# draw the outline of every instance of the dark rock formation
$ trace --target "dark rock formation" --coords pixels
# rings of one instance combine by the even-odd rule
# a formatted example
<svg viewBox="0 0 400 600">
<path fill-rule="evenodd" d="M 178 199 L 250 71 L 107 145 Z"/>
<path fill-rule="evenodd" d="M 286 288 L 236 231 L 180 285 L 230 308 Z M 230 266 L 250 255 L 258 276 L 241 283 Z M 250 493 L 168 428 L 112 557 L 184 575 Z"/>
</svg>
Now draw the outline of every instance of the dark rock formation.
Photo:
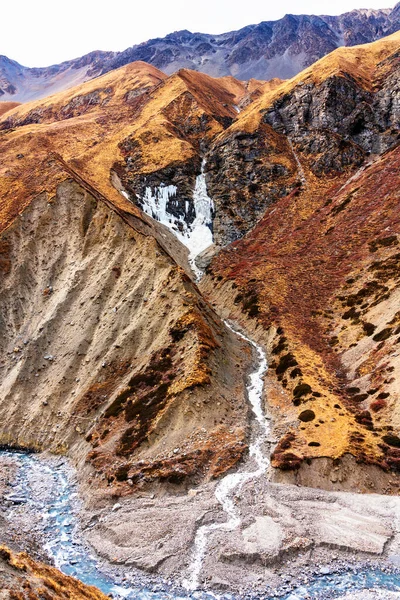
<svg viewBox="0 0 400 600">
<path fill-rule="evenodd" d="M 300 182 L 297 177 L 296 166 L 285 137 L 277 134 L 268 126 L 262 125 L 255 134 L 235 130 L 214 145 L 207 158 L 207 181 L 210 193 L 216 205 L 216 215 L 214 221 L 215 244 L 224 245 L 240 238 L 255 225 L 270 204 L 278 198 L 286 196 Z M 293 161 L 287 166 L 287 155 Z"/>
<path fill-rule="evenodd" d="M 379 74 L 376 78 L 365 80 L 356 69 L 343 70 L 343 65 L 329 71 L 334 62 L 342 60 L 339 55 L 333 54 L 323 80 L 313 79 L 305 70 L 304 77 L 294 82 L 285 93 L 277 94 L 268 106 L 258 110 L 263 115 L 257 131 L 249 131 L 245 116 L 226 130 L 225 135 L 217 140 L 207 156 L 209 189 L 216 206 L 214 225 L 215 241 L 220 246 L 239 239 L 255 225 L 270 205 L 291 192 L 295 194 L 307 185 L 304 171 L 309 171 L 320 180 L 341 175 L 350 168 L 359 168 L 370 155 L 380 155 L 399 144 L 400 104 L 399 59 L 397 52 L 378 64 Z M 346 205 L 335 209 L 341 211 Z"/>
<path fill-rule="evenodd" d="M 362 157 L 362 150 L 366 153 L 380 154 L 390 148 L 399 140 L 400 104 L 400 87 L 397 68 L 384 83 L 382 88 L 375 92 L 366 89 L 350 75 L 340 76 L 336 75 L 329 78 L 320 85 L 310 83 L 299 85 L 289 94 L 279 98 L 265 114 L 264 120 L 276 130 L 290 136 L 303 152 L 320 156 L 312 165 L 313 170 L 317 176 L 334 168 L 338 170 L 351 163 L 358 163 Z M 328 158 L 326 154 L 336 148 L 335 161 Z"/>
</svg>

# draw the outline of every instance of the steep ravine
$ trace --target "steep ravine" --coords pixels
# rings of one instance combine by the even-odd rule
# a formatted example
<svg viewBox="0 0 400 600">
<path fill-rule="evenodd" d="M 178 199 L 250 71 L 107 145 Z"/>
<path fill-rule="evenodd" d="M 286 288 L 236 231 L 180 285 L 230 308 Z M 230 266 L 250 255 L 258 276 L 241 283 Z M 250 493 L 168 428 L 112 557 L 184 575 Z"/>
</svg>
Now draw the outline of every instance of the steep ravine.
<svg viewBox="0 0 400 600">
<path fill-rule="evenodd" d="M 235 109 L 247 91 L 233 78 L 219 81 L 187 71 L 168 78 L 141 62 L 43 102 L 14 109 L 2 122 L 1 155 L 5 158 L 0 179 L 0 444 L 69 455 L 79 487 L 73 488 L 45 457 L 21 457 L 21 469 L 2 456 L 0 538 L 16 550 L 23 546 L 35 559 L 48 538 L 40 530 L 40 505 L 24 500 L 44 491 L 57 520 L 59 507 L 63 511 L 77 489 L 83 498 L 78 515 L 86 536 L 76 538 L 60 512 L 61 539 L 46 548 L 58 561 L 64 543 L 81 552 L 72 559 L 78 566 L 93 557 L 86 541 L 113 573 L 148 573 L 161 585 L 185 580 L 187 588 L 302 599 L 343 595 L 346 590 L 376 587 L 397 590 L 398 581 L 389 566 L 400 565 L 398 34 L 371 46 L 339 50 L 287 83 L 260 89 L 258 97 L 238 114 Z M 250 389 L 249 374 L 257 377 L 256 398 Z M 34 471 L 33 486 L 24 487 L 24 476 Z M 269 357 L 267 374 L 259 345 Z M 13 488 L 25 497 L 9 497 Z M 235 323 L 240 335 L 223 322 Z"/>
<path fill-rule="evenodd" d="M 181 582 L 184 573 L 187 588 L 193 590 L 199 587 L 251 593 L 262 590 L 266 598 L 314 599 L 343 597 L 347 591 L 378 588 L 400 591 L 398 576 L 390 570 L 374 569 L 369 565 L 356 567 L 360 559 L 392 559 L 394 564 L 400 558 L 400 504 L 397 498 L 325 492 L 269 483 L 263 475 L 269 465 L 263 447 L 269 436 L 263 405 L 263 378 L 266 368 L 266 360 L 262 349 L 243 334 L 231 330 L 233 336 L 247 342 L 241 348 L 253 346 L 255 362 L 247 388 L 249 400 L 254 412 L 249 457 L 237 470 L 216 481 L 204 481 L 193 488 L 169 495 L 153 493 L 152 488 L 144 487 L 135 495 L 121 498 L 112 495 L 113 511 L 108 502 L 97 502 L 81 510 L 86 537 L 100 556 L 130 571 L 134 568 L 160 573 L 170 581 Z M 51 506 L 43 534 L 47 539 L 46 549 L 60 567 L 120 597 L 149 597 L 146 589 L 134 589 L 118 575 L 116 581 L 108 570 L 103 575 L 90 551 L 74 532 L 74 522 L 66 513 L 74 515 L 75 491 L 66 478 L 67 467 L 60 464 L 53 468 L 50 463 L 40 464 L 40 457 L 18 456 L 19 472 L 12 482 L 15 497 L 8 499 L 11 519 L 21 518 L 26 504 L 30 511 L 49 509 L 36 503 L 38 490 L 47 490 L 47 499 Z M 151 597 L 159 598 L 185 594 L 161 583 L 161 591 Z M 223 363 L 228 369 L 230 360 Z"/>
<path fill-rule="evenodd" d="M 14 526 L 30 516 L 32 521 L 38 520 L 35 529 L 36 539 L 44 543 L 43 550 L 64 573 L 76 577 L 88 585 L 94 585 L 105 593 L 124 598 L 150 597 L 163 598 L 164 594 L 151 594 L 149 590 L 142 590 L 127 584 L 121 584 L 121 574 L 107 573 L 107 566 L 102 565 L 85 542 L 78 522 L 79 508 L 72 479 L 73 473 L 69 466 L 62 460 L 41 460 L 32 455 L 19 452 L 12 453 L 0 449 L 0 468 L 2 459 L 10 460 L 16 471 L 15 480 L 12 481 L 12 492 L 4 498 L 9 507 L 5 518 Z M 262 349 L 241 333 L 235 330 L 232 325 L 225 323 L 228 328 L 240 338 L 252 345 L 257 358 L 254 371 L 250 374 L 247 389 L 248 398 L 253 410 L 255 423 L 249 455 L 259 468 L 255 471 L 246 471 L 241 468 L 239 472 L 229 474 L 222 478 L 215 489 L 215 496 L 228 517 L 226 523 L 217 523 L 199 528 L 196 533 L 194 548 L 193 563 L 190 567 L 188 577 L 182 583 L 184 588 L 190 591 L 196 591 L 200 586 L 199 577 L 207 547 L 208 535 L 220 529 L 231 531 L 240 525 L 241 520 L 238 512 L 235 508 L 233 494 L 247 482 L 262 475 L 268 467 L 269 462 L 263 448 L 268 430 L 262 407 L 263 377 L 267 367 L 265 354 Z M 115 504 L 113 510 L 120 508 L 120 504 Z M 27 504 L 27 509 L 20 509 Z"/>
</svg>

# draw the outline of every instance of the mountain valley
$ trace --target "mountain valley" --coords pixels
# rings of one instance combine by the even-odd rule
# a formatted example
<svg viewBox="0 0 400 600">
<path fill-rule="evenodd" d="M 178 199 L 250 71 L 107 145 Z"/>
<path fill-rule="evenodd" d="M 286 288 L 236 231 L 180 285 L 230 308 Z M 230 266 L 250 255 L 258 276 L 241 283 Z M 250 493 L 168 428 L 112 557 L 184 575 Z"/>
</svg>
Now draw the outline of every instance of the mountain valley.
<svg viewBox="0 0 400 600">
<path fill-rule="evenodd" d="M 400 476 L 400 324 L 399 299 L 400 35 L 396 26 L 399 4 L 391 11 L 373 11 L 362 18 L 375 24 L 373 42 L 352 24 L 347 47 L 321 49 L 292 72 L 271 74 L 265 66 L 248 78 L 245 71 L 225 70 L 208 74 L 167 63 L 165 72 L 141 60 L 120 66 L 116 57 L 90 74 L 99 76 L 37 100 L 8 93 L 0 107 L 0 329 L 0 447 L 6 451 L 0 464 L 3 514 L 13 510 L 7 490 L 19 487 L 18 468 L 9 449 L 39 452 L 47 469 L 64 469 L 64 463 L 45 462 L 60 455 L 74 471 L 82 506 L 75 511 L 86 541 L 105 562 L 175 582 L 181 596 L 197 589 L 239 593 L 276 593 L 285 577 L 294 585 L 317 574 L 314 565 L 350 565 L 369 560 L 368 568 L 398 566 L 400 558 L 399 496 Z M 102 594 L 41 564 L 55 557 L 27 539 L 10 536 L 6 517 L 0 516 L 0 581 L 6 591 L 0 598 L 102 598 Z M 21 521 L 29 523 L 29 501 L 15 497 Z M 327 16 L 326 21 L 335 32 L 339 25 Z M 34 478 L 32 493 L 42 484 Z"/>
</svg>

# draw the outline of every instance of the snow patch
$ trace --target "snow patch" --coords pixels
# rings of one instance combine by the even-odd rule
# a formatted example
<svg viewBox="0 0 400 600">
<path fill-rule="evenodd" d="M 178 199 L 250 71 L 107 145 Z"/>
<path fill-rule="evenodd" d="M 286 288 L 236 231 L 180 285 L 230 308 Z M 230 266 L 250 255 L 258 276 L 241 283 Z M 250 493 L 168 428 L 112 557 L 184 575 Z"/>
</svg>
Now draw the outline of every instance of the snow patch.
<svg viewBox="0 0 400 600">
<path fill-rule="evenodd" d="M 195 258 L 213 243 L 212 222 L 214 207 L 214 203 L 208 195 L 204 171 L 205 164 L 203 160 L 201 172 L 196 178 L 195 188 L 193 192 L 194 220 L 189 224 L 189 203 L 185 201 L 185 215 L 177 216 L 168 210 L 172 205 L 177 193 L 177 187 L 173 185 L 168 186 L 162 185 L 155 188 L 147 187 L 142 202 L 142 210 L 147 214 L 170 229 L 175 235 L 189 250 L 189 262 L 198 280 L 202 273 L 195 264 Z"/>
</svg>

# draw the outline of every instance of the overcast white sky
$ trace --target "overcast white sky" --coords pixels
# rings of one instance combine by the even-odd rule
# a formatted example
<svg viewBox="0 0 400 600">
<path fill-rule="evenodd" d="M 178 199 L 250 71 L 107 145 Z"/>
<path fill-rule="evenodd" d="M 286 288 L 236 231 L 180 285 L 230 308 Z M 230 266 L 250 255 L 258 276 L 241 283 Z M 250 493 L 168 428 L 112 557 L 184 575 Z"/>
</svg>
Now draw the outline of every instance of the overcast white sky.
<svg viewBox="0 0 400 600">
<path fill-rule="evenodd" d="M 2 3 L 1 16 L 0 52 L 26 66 L 46 66 L 83 55 L 93 50 L 121 50 L 154 37 L 160 37 L 177 30 L 184 29 L 215 34 L 237 29 L 246 25 L 262 21 L 280 19 L 285 13 L 300 14 L 339 14 L 355 8 L 392 8 L 397 0 L 332 0 L 323 2 L 316 0 L 278 0 L 268 2 L 264 0 L 112 0 L 105 2 L 101 0 L 66 0 L 60 3 L 53 0 L 12 0 Z"/>
</svg>

